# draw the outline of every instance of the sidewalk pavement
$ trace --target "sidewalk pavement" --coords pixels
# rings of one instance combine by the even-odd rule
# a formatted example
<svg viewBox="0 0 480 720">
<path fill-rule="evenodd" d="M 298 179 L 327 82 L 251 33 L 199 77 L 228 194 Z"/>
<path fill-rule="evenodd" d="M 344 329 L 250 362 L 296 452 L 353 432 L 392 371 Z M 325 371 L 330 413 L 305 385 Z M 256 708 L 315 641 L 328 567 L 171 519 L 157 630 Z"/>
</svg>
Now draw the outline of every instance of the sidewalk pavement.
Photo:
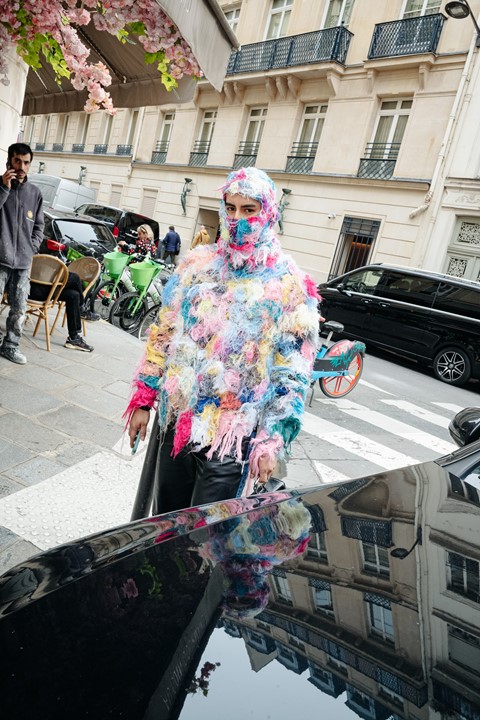
<svg viewBox="0 0 480 720">
<path fill-rule="evenodd" d="M 34 339 L 31 322 L 26 325 L 20 348 L 29 361 L 23 367 L 0 357 L 0 574 L 31 556 L 55 546 L 129 521 L 146 446 L 143 442 L 136 455 L 132 457 L 121 416 L 127 404 L 133 372 L 141 356 L 143 342 L 103 321 L 87 324 L 87 342 L 95 347 L 94 353 L 85 353 L 63 348 L 67 332 L 63 329 L 55 330 L 51 338 L 51 353 L 47 352 L 42 328 Z M 319 477 L 301 445 L 296 442 L 288 469 L 287 484 L 289 488 L 318 484 Z M 0 328 L 4 333 L 5 313 L 0 318 Z"/>
</svg>

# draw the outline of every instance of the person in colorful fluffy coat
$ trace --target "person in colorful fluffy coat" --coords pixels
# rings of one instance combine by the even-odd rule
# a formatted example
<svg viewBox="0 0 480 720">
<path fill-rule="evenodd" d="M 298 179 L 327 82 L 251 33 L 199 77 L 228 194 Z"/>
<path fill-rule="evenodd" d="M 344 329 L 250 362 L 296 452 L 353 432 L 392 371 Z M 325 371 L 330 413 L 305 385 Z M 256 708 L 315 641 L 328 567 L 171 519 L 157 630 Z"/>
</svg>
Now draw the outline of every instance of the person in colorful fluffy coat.
<svg viewBox="0 0 480 720">
<path fill-rule="evenodd" d="M 151 326 L 146 351 L 134 379 L 134 392 L 126 412 L 131 447 L 138 433 L 144 441 L 151 409 L 157 408 L 157 420 L 152 430 L 143 472 L 153 476 L 153 515 L 251 493 L 254 481 L 267 482 L 278 460 L 284 458 L 299 431 L 318 339 L 318 296 L 315 284 L 282 250 L 273 229 L 278 216 L 274 182 L 262 171 L 252 167 L 232 172 L 221 189 L 220 216 L 221 234 L 217 244 L 200 246 L 187 254 L 163 290 L 163 304 L 156 323 Z M 243 471 L 247 457 L 249 473 L 247 480 Z"/>
</svg>

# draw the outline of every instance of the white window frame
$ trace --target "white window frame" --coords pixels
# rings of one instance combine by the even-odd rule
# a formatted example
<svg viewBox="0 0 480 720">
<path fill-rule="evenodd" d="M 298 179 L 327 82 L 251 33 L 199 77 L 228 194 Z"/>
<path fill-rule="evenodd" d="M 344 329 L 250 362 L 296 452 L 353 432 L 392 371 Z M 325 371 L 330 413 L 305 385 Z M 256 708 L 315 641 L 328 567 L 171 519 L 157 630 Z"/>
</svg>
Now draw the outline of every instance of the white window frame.
<svg viewBox="0 0 480 720">
<path fill-rule="evenodd" d="M 211 109 L 206 111 L 205 109 L 198 137 L 198 142 L 206 142 L 210 144 L 213 134 L 216 122 L 217 116 L 217 109 Z"/>
<path fill-rule="evenodd" d="M 400 17 L 402 19 L 407 19 L 413 17 L 421 17 L 430 14 L 434 14 L 439 13 L 442 4 L 441 0 L 422 0 L 422 6 L 420 11 L 407 10 L 408 5 L 411 0 L 404 0 L 402 11 Z M 430 8 L 427 6 L 430 4 L 438 7 Z"/>
<path fill-rule="evenodd" d="M 278 8 L 273 7 L 275 0 L 271 0 L 271 5 L 265 32 L 264 40 L 273 40 L 278 39 L 287 35 L 288 26 L 291 12 L 293 7 L 294 0 L 276 0 L 284 3 Z M 278 32 L 274 35 L 270 36 L 269 34 L 274 18 L 278 15 L 282 15 L 278 27 Z M 285 17 L 288 13 L 288 18 L 286 23 L 286 27 L 284 29 Z"/>
<path fill-rule="evenodd" d="M 325 535 L 325 531 L 320 533 L 311 533 L 309 543 L 307 547 L 306 559 L 314 558 L 320 562 L 328 563 L 328 554 L 326 546 Z"/>
<path fill-rule="evenodd" d="M 125 144 L 133 147 L 135 139 L 137 132 L 140 113 L 139 109 L 133 109 L 130 113 L 129 123 L 126 135 L 126 140 Z"/>
<path fill-rule="evenodd" d="M 102 136 L 103 138 L 101 144 L 106 145 L 108 150 L 113 123 L 113 116 L 109 114 L 105 114 L 103 130 Z"/>
<path fill-rule="evenodd" d="M 268 110 L 268 106 L 258 106 L 250 108 L 250 110 L 244 137 L 244 142 L 260 143 Z M 248 138 L 251 128 L 253 131 L 254 139 L 250 140 Z"/>
<path fill-rule="evenodd" d="M 224 11 L 224 14 L 231 29 L 235 33 L 238 26 L 241 8 L 241 4 L 237 6 L 234 6 L 229 9 Z"/>
<path fill-rule="evenodd" d="M 322 613 L 327 615 L 334 616 L 333 601 L 332 593 L 331 588 L 323 588 L 323 589 L 312 586 L 312 594 L 314 605 L 315 610 Z M 323 596 L 327 602 L 323 604 L 318 601 Z"/>
<path fill-rule="evenodd" d="M 170 112 L 165 112 L 163 115 L 163 119 L 161 129 L 159 134 L 158 143 L 166 142 L 167 151 L 169 146 L 173 126 L 175 119 L 175 110 Z"/>
<path fill-rule="evenodd" d="M 51 117 L 50 115 L 46 115 L 44 121 L 42 129 L 42 135 L 43 139 L 39 142 L 46 144 L 47 144 L 50 127 L 50 123 Z"/>
<path fill-rule="evenodd" d="M 273 581 L 278 599 L 290 604 L 292 603 L 292 597 L 290 588 L 288 578 L 276 575 L 273 576 Z"/>
<path fill-rule="evenodd" d="M 338 19 L 338 23 L 335 25 L 327 25 L 327 20 L 329 16 L 332 3 L 337 0 L 329 0 L 328 4 L 326 4 L 324 15 L 321 25 L 321 29 L 327 29 L 331 27 L 337 27 L 342 25 L 347 28 L 350 22 L 352 12 L 355 0 L 351 0 L 351 5 L 349 5 L 350 0 L 342 0 L 342 3 Z"/>
<path fill-rule="evenodd" d="M 77 127 L 77 131 L 76 135 L 78 139 L 77 139 L 76 143 L 86 145 L 89 130 L 90 122 L 92 115 L 85 113 L 81 113 L 79 117 L 79 121 Z"/>
<path fill-rule="evenodd" d="M 57 129 L 57 138 L 56 142 L 64 145 L 69 127 L 70 118 L 69 114 L 60 114 L 59 117 Z"/>
<path fill-rule="evenodd" d="M 395 637 L 393 625 L 393 616 L 392 609 L 369 601 L 367 601 L 371 634 L 375 637 L 379 638 L 386 642 L 393 643 Z M 388 620 L 389 618 L 391 622 L 389 624 Z M 388 630 L 391 626 L 391 632 Z"/>
<path fill-rule="evenodd" d="M 360 540 L 360 545 L 362 560 L 363 570 L 368 573 L 377 575 L 388 579 L 390 575 L 390 569 L 388 557 L 388 551 L 387 549 L 372 543 L 365 543 Z M 374 549 L 375 561 L 367 560 L 365 553 L 365 545 Z M 379 554 L 384 554 L 386 557 L 386 565 L 382 560 Z"/>
<path fill-rule="evenodd" d="M 382 118 L 390 116 L 394 118 L 389 130 L 386 140 L 382 142 L 385 146 L 382 156 L 376 154 L 372 156 L 372 159 L 388 159 L 391 151 L 388 146 L 392 144 L 394 140 L 396 131 L 400 117 L 406 116 L 410 116 L 413 102 L 411 98 L 405 97 L 400 99 L 386 99 L 382 100 L 377 116 L 374 131 L 372 135 L 372 143 L 377 143 L 376 139 Z M 387 108 L 383 107 L 388 103 L 395 103 L 395 108 Z M 407 123 L 406 122 L 400 141 L 400 145 L 402 143 Z M 402 107 L 402 103 L 410 103 L 410 107 Z"/>
<path fill-rule="evenodd" d="M 449 555 L 454 554 L 458 555 L 466 561 L 475 562 L 477 567 L 476 572 L 476 576 L 478 579 L 477 585 L 480 585 L 480 562 L 474 558 L 462 555 L 459 553 L 451 553 L 447 551 L 448 588 L 449 591 L 467 599 L 471 599 L 472 602 L 479 602 L 470 598 L 471 590 L 469 590 L 469 585 L 468 572 L 465 562 L 462 568 L 456 566 L 457 573 L 461 572 L 463 581 L 463 593 L 458 586 L 454 586 L 452 580 L 452 574 L 451 569 L 453 565 L 450 561 Z M 477 595 L 479 592 L 477 589 Z"/>
<path fill-rule="evenodd" d="M 328 104 L 320 104 L 316 105 L 312 104 L 307 104 L 304 108 L 297 139 L 297 142 L 307 142 L 310 150 L 314 145 L 318 145 L 321 135 L 328 107 Z M 305 141 L 301 140 L 306 124 L 306 121 L 314 120 L 313 126 L 314 130 L 309 141 Z M 309 110 L 315 108 L 315 112 L 309 112 Z M 318 137 L 316 140 L 315 138 L 318 133 Z"/>
</svg>

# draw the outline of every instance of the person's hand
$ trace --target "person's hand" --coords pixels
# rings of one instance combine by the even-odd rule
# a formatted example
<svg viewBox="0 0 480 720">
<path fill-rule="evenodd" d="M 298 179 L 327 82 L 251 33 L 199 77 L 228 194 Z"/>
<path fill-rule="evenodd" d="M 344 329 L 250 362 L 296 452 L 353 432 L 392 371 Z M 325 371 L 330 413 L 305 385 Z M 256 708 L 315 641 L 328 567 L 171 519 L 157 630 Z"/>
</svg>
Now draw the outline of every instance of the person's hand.
<svg viewBox="0 0 480 720">
<path fill-rule="evenodd" d="M 122 240 L 121 240 L 116 244 L 121 247 L 126 245 L 127 244 L 126 241 Z"/>
<path fill-rule="evenodd" d="M 276 457 L 272 457 L 266 454 L 261 456 L 258 462 L 259 471 L 259 475 L 257 481 L 261 484 L 265 484 L 269 480 L 272 475 L 277 463 Z"/>
<path fill-rule="evenodd" d="M 9 189 L 11 189 L 11 184 L 12 180 L 16 180 L 17 178 L 16 170 L 12 168 L 8 168 L 4 173 L 2 176 L 2 181 L 3 185 Z"/>
<path fill-rule="evenodd" d="M 133 413 L 129 425 L 129 430 L 128 432 L 130 440 L 130 448 L 133 448 L 137 432 L 140 432 L 140 438 L 143 442 L 146 437 L 146 433 L 150 415 L 150 411 L 137 408 Z"/>
</svg>

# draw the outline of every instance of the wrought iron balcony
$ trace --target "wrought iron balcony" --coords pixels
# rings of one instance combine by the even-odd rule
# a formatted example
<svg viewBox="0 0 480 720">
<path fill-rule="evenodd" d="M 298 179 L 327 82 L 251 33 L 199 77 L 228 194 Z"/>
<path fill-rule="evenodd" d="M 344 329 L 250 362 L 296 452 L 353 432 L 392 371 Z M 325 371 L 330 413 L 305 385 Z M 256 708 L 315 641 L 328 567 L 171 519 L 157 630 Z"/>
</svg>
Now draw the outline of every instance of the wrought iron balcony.
<svg viewBox="0 0 480 720">
<path fill-rule="evenodd" d="M 157 141 L 155 149 L 152 153 L 151 162 L 153 164 L 164 164 L 166 161 L 167 153 L 168 151 L 169 141 Z"/>
<path fill-rule="evenodd" d="M 283 68 L 300 65 L 324 62 L 337 62 L 344 65 L 352 33 L 342 26 L 317 31 L 245 45 L 231 54 L 227 70 L 227 75 L 232 74 L 263 71 L 275 68 Z"/>
<path fill-rule="evenodd" d="M 94 147 L 94 153 L 97 154 L 106 154 L 108 150 L 108 144 L 95 144 Z"/>
<path fill-rule="evenodd" d="M 365 156 L 361 158 L 357 177 L 383 180 L 392 178 L 400 147 L 400 143 L 369 143 L 366 147 Z"/>
<path fill-rule="evenodd" d="M 445 17 L 440 13 L 434 14 L 383 23 L 375 25 L 374 31 L 367 59 L 402 56 L 426 53 L 435 53 L 437 48 Z"/>
<path fill-rule="evenodd" d="M 63 152 L 64 150 L 64 144 L 62 143 L 53 143 L 52 147 L 52 151 L 55 152 Z"/>
<path fill-rule="evenodd" d="M 238 152 L 235 156 L 233 165 L 233 169 L 239 169 L 243 167 L 250 167 L 255 165 L 260 142 L 241 141 L 239 145 Z"/>
<path fill-rule="evenodd" d="M 134 147 L 131 144 L 127 145 L 117 145 L 116 152 L 117 155 L 131 155 L 132 153 L 132 147 Z"/>
<path fill-rule="evenodd" d="M 35 150 L 38 151 L 44 151 L 45 149 L 45 143 L 43 142 L 37 142 L 35 146 Z"/>
<path fill-rule="evenodd" d="M 207 162 L 210 145 L 210 141 L 199 141 L 194 142 L 193 150 L 190 154 L 189 165 L 193 167 L 204 167 Z"/>
<path fill-rule="evenodd" d="M 72 152 L 79 153 L 83 153 L 85 150 L 85 144 L 83 143 L 72 144 Z"/>
<path fill-rule="evenodd" d="M 311 172 L 316 153 L 318 146 L 318 142 L 296 142 L 292 144 L 291 154 L 287 157 L 286 172 L 295 173 L 307 173 Z"/>
</svg>

